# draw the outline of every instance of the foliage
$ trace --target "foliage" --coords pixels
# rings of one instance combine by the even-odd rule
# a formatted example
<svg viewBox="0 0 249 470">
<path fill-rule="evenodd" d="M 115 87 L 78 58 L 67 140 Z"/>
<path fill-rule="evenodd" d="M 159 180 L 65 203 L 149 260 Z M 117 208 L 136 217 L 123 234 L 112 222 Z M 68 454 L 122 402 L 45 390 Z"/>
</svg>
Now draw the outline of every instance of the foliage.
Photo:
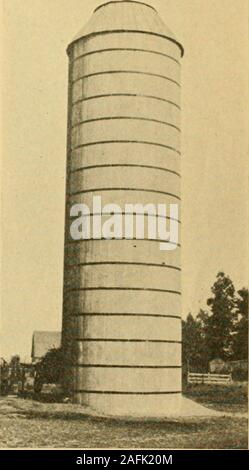
<svg viewBox="0 0 249 470">
<path fill-rule="evenodd" d="M 187 364 L 189 371 L 193 370 L 201 370 L 205 371 L 206 367 L 207 366 L 203 349 L 204 345 L 203 339 L 202 328 L 201 323 L 193 317 L 190 312 L 187 317 L 186 321 L 183 321 L 182 329 L 183 341 L 182 352 L 183 360 L 183 364 Z"/>
<path fill-rule="evenodd" d="M 230 278 L 222 272 L 219 272 L 211 289 L 212 295 L 207 301 L 208 310 L 200 310 L 195 319 L 191 313 L 183 323 L 183 363 L 188 365 L 188 369 L 194 371 L 207 371 L 209 360 L 221 358 L 225 361 L 247 359 L 248 355 L 248 289 L 242 288 L 236 293 L 234 286 Z"/>
<path fill-rule="evenodd" d="M 206 344 L 209 355 L 209 359 L 220 358 L 225 360 L 231 358 L 232 354 L 232 346 L 233 340 L 232 333 L 234 329 L 234 323 L 236 318 L 235 307 L 235 289 L 233 284 L 229 277 L 224 274 L 225 273 L 219 272 L 215 282 L 211 289 L 213 296 L 207 300 L 207 305 L 210 307 L 211 313 L 206 320 L 205 329 Z"/>
<path fill-rule="evenodd" d="M 18 382 L 21 378 L 21 374 L 20 357 L 17 355 L 15 355 L 11 357 L 11 359 L 9 365 L 11 373 L 10 374 L 10 382 L 11 386 L 18 383 Z"/>
<path fill-rule="evenodd" d="M 238 319 L 235 328 L 235 334 L 233 340 L 233 345 L 234 359 L 248 359 L 248 289 L 243 288 L 238 291 L 238 295 L 236 299 L 236 312 Z"/>
<path fill-rule="evenodd" d="M 37 365 L 36 367 L 37 377 L 36 381 L 44 383 L 60 383 L 63 374 L 64 368 L 64 363 L 63 352 L 61 348 L 54 348 L 49 350 Z"/>
</svg>

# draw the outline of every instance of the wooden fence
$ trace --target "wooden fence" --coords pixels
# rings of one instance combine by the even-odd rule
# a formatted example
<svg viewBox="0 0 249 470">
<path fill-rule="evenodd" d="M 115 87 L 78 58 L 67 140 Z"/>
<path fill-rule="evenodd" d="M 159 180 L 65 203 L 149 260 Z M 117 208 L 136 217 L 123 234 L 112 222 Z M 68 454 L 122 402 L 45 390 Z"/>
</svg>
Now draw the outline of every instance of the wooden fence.
<svg viewBox="0 0 249 470">
<path fill-rule="evenodd" d="M 224 374 L 213 374 L 207 373 L 209 374 L 195 373 L 188 373 L 188 383 L 197 384 L 215 384 L 220 385 L 227 384 L 232 382 L 232 378 L 231 374 L 226 375 Z"/>
</svg>

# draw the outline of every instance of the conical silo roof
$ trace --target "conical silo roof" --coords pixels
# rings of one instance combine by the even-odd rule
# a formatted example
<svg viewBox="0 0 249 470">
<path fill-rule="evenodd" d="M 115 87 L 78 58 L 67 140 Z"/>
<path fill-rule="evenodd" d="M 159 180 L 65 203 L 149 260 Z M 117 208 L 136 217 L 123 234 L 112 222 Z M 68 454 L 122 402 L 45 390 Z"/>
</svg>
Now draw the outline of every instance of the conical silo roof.
<svg viewBox="0 0 249 470">
<path fill-rule="evenodd" d="M 183 56 L 184 51 L 182 46 L 177 40 L 174 35 L 161 19 L 154 7 L 143 2 L 132 0 L 110 0 L 98 6 L 95 10 L 92 16 L 88 22 L 79 32 L 72 41 L 72 44 L 82 38 L 108 32 L 117 32 L 121 31 L 126 32 L 143 32 L 163 37 L 177 44 L 180 48 Z"/>
</svg>

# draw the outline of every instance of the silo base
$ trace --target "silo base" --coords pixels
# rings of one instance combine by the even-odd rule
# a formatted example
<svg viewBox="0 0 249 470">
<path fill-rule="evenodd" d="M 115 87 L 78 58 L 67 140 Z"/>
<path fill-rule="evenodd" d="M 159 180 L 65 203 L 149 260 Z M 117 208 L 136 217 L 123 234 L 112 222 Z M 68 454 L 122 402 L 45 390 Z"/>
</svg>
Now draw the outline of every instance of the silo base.
<svg viewBox="0 0 249 470">
<path fill-rule="evenodd" d="M 112 395 L 114 394 L 106 395 L 97 394 L 95 395 L 80 394 L 75 397 L 75 403 L 85 406 L 90 410 L 94 410 L 96 414 L 103 415 L 125 417 L 129 416 L 130 417 L 165 417 L 174 414 L 179 414 L 181 409 L 182 399 L 182 395 L 179 393 L 176 394 L 159 395 Z"/>
<path fill-rule="evenodd" d="M 92 416 L 96 417 L 138 420 L 163 420 L 168 418 L 171 419 L 189 419 L 197 417 L 201 418 L 214 417 L 220 417 L 226 415 L 222 412 L 208 408 L 193 401 L 179 394 L 178 396 L 156 397 L 143 397 L 132 396 L 128 398 L 120 396 L 113 399 L 112 397 L 99 397 L 95 400 L 89 400 L 92 402 L 87 405 L 85 399 L 81 394 L 75 402 L 78 404 L 82 405 L 82 413 L 87 416 Z"/>
</svg>

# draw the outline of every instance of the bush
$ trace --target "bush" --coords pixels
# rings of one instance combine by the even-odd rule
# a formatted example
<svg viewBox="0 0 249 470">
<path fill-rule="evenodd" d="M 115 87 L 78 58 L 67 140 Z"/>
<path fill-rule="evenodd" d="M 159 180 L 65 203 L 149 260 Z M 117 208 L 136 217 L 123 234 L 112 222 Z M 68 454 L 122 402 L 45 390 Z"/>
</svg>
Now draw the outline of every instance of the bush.
<svg viewBox="0 0 249 470">
<path fill-rule="evenodd" d="M 233 371 L 232 372 L 232 379 L 235 381 L 239 381 L 243 382 L 248 381 L 248 371 L 246 370 L 238 369 Z"/>
</svg>

